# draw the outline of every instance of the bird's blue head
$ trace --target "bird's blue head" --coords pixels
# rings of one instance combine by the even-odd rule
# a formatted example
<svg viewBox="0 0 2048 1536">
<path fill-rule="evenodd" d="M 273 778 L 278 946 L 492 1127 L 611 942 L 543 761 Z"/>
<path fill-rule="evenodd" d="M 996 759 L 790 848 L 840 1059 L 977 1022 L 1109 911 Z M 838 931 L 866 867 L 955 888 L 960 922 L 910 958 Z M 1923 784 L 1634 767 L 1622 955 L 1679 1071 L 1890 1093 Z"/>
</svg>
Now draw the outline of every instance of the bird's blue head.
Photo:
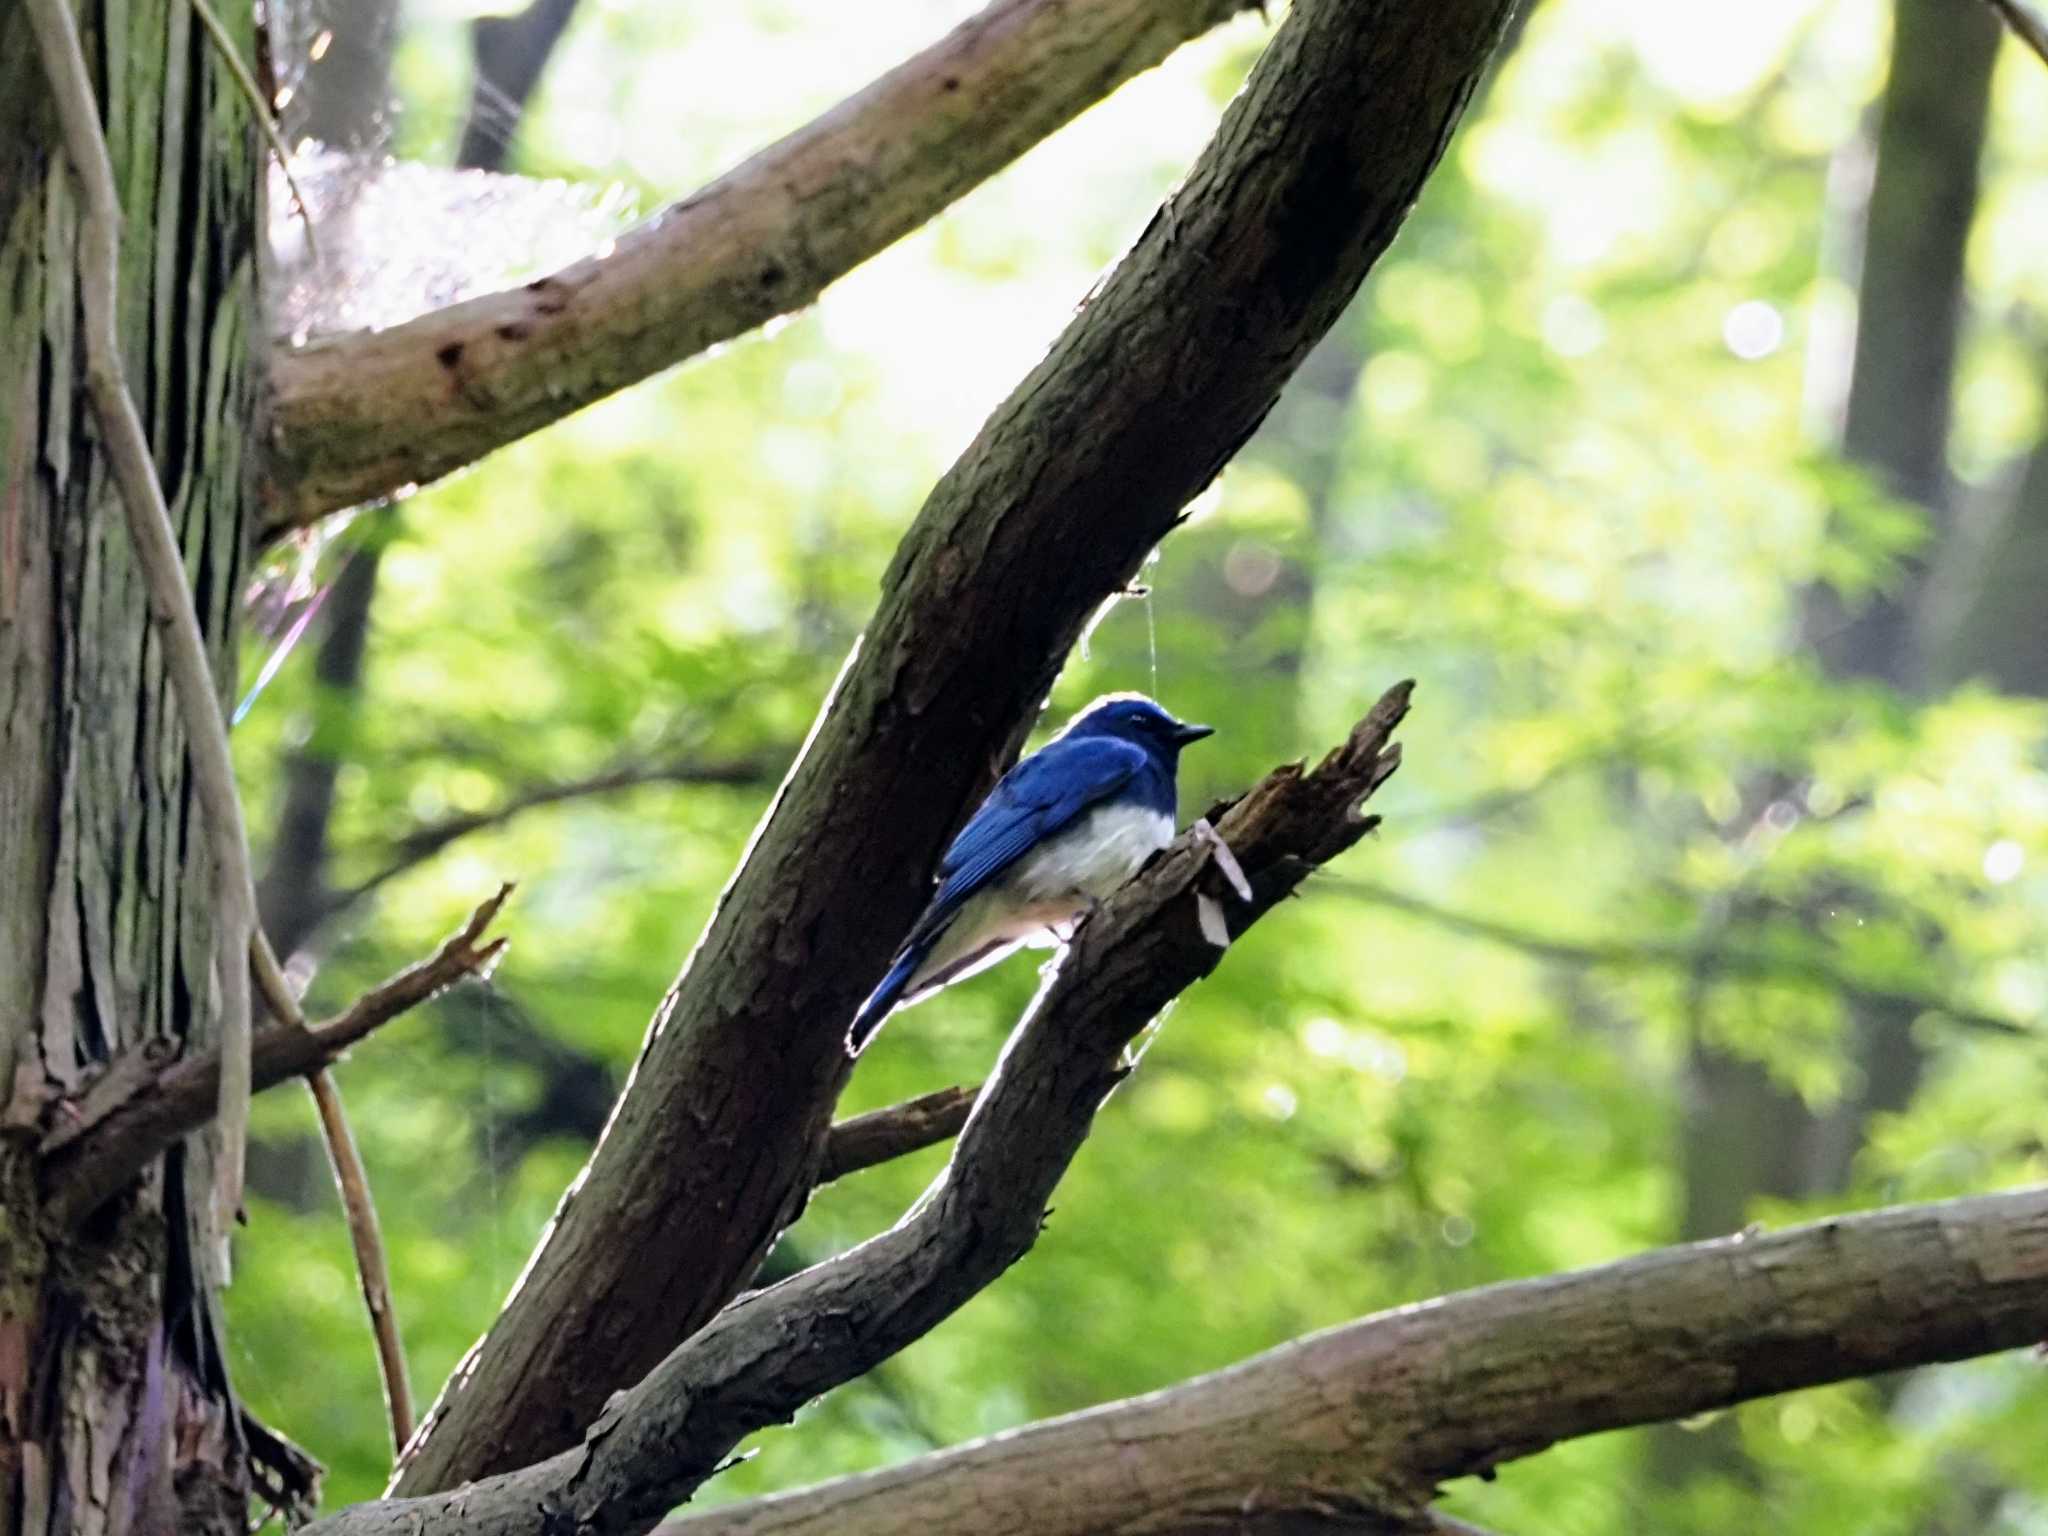
<svg viewBox="0 0 2048 1536">
<path fill-rule="evenodd" d="M 1176 764 L 1180 748 L 1213 734 L 1213 727 L 1179 721 L 1153 700 L 1134 692 L 1106 695 L 1092 702 L 1062 732 L 1063 737 L 1110 736 L 1138 744 L 1170 767 Z"/>
</svg>

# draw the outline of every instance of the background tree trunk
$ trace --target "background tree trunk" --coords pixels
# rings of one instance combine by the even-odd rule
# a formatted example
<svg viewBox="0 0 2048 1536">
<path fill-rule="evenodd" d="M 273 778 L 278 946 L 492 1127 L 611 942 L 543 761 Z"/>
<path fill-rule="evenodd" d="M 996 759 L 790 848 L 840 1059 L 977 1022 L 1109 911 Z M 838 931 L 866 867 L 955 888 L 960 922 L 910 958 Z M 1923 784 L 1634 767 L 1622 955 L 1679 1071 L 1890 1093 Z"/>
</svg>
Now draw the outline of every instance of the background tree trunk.
<svg viewBox="0 0 2048 1536">
<path fill-rule="evenodd" d="M 17 6 L 0 19 L 0 437 L 7 453 L 0 510 L 0 979 L 0 1083 L 12 1086 L 0 1138 L 0 1533 L 240 1532 L 244 1527 L 245 1447 L 221 1346 L 210 1245 L 202 1240 L 211 1137 L 191 1137 L 77 1233 L 46 1230 L 38 1204 L 35 1148 L 53 1098 L 79 1088 L 119 1052 L 148 1045 L 169 1054 L 211 1041 L 216 1028 L 214 877 L 189 781 L 185 740 L 119 504 L 82 391 L 82 336 L 74 254 L 81 208 L 25 14 Z M 184 3 L 136 0 L 120 8 L 87 3 L 79 20 L 100 92 L 123 215 L 121 323 L 129 380 L 148 431 L 221 685 L 231 681 L 233 617 L 244 570 L 262 325 L 257 303 L 260 163 L 247 111 Z M 245 55 L 252 41 L 247 11 L 235 21 Z"/>
<path fill-rule="evenodd" d="M 1900 0 L 1894 10 L 1890 70 L 1876 128 L 1875 161 L 1860 233 L 1856 336 L 1841 448 L 1894 495 L 1919 507 L 1928 520 L 1927 544 L 1888 590 L 1853 611 L 1827 588 L 1808 591 L 1806 641 L 1835 676 L 1871 678 L 1910 692 L 1930 682 L 1923 613 L 1955 527 L 1947 455 L 1953 379 L 1964 317 L 1964 254 L 1977 207 L 1978 172 L 2001 27 L 1988 6 L 1943 0 Z M 1754 1060 L 1718 1049 L 1701 1032 L 1712 976 L 1700 974 L 1692 994 L 1695 1029 L 1685 1080 L 1680 1236 L 1690 1241 L 1741 1229 L 1758 1195 L 1797 1201 L 1836 1193 L 1846 1184 L 1872 1116 L 1904 1107 L 1920 1081 L 1925 1059 L 1910 1030 L 1918 1009 L 1904 1000 L 1847 999 L 1845 1055 L 1851 1071 L 1839 1103 L 1817 1112 Z M 1667 1481 L 1681 1481 L 1703 1470 L 1747 1466 L 1731 1422 L 1704 1430 L 1665 1428 L 1655 1438 L 1654 1470 Z M 1740 825 L 1746 828 L 1783 787 L 1760 783 Z M 1749 916 L 1736 909 L 1726 919 L 1738 928 Z"/>
</svg>

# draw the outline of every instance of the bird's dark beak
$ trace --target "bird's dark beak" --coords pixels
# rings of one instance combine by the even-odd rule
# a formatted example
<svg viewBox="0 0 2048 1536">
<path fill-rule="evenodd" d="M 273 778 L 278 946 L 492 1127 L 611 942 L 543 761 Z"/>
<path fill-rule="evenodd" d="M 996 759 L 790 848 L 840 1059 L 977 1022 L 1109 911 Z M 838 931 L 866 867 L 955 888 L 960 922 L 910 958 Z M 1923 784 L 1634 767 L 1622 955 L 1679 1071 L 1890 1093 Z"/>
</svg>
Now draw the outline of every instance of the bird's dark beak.
<svg viewBox="0 0 2048 1536">
<path fill-rule="evenodd" d="M 1175 725 L 1174 738 L 1176 745 L 1183 746 L 1202 739 L 1214 734 L 1214 728 L 1206 725 L 1183 723 Z"/>
</svg>

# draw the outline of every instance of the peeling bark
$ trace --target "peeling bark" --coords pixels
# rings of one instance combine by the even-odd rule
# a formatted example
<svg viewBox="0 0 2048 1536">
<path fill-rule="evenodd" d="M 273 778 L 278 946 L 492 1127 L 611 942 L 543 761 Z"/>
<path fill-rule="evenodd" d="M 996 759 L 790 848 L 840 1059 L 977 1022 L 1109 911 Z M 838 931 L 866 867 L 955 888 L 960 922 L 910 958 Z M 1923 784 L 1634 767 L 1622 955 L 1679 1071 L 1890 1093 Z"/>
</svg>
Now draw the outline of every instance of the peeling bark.
<svg viewBox="0 0 2048 1536">
<path fill-rule="evenodd" d="M 167 1056 L 214 1043 L 214 877 L 187 772 L 185 740 L 116 492 L 81 390 L 82 342 L 74 253 L 80 209 L 25 19 L 17 8 L 0 17 L 0 318 L 0 444 L 8 445 L 0 501 L 0 743 L 0 1092 L 11 1088 L 0 1139 L 0 1533 L 240 1532 L 248 1483 L 243 1436 L 220 1347 L 211 1258 L 201 1237 L 213 1157 L 209 1136 L 190 1137 L 157 1161 L 94 1223 L 75 1234 L 46 1230 L 31 1159 L 49 1106 L 126 1052 L 151 1048 Z M 120 330 L 129 374 L 180 541 L 219 684 L 227 683 L 252 499 L 248 455 L 259 393 L 256 289 L 257 145 L 241 100 L 183 3 L 140 0 L 120 8 L 83 8 L 88 54 L 103 64 L 106 130 L 124 214 Z"/>
</svg>

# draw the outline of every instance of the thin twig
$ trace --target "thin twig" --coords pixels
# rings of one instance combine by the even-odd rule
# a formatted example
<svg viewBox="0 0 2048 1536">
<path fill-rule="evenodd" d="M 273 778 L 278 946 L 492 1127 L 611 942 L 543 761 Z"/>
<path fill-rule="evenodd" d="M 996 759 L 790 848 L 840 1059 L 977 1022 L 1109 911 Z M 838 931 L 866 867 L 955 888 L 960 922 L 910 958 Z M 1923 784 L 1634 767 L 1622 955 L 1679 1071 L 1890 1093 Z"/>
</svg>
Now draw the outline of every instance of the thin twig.
<svg viewBox="0 0 2048 1536">
<path fill-rule="evenodd" d="M 206 1124 L 213 1115 L 221 1066 L 218 1050 L 160 1067 L 145 1061 L 133 1071 L 123 1067 L 129 1056 L 115 1058 L 104 1077 L 121 1073 L 128 1086 L 96 1100 L 91 1090 L 58 1112 L 55 1126 L 40 1143 L 47 1208 L 56 1223 L 74 1223 L 93 1211 L 171 1143 Z M 510 890 L 508 885 L 492 896 L 430 957 L 394 975 L 341 1013 L 310 1027 L 280 1022 L 256 1033 L 252 1053 L 252 1082 L 259 1091 L 328 1066 L 357 1041 L 464 976 L 487 974 L 504 950 L 505 940 L 478 942 Z M 128 1054 L 147 1057 L 147 1046 Z"/>
<path fill-rule="evenodd" d="M 221 997 L 219 1098 L 220 1148 L 211 1220 L 225 1274 L 228 1227 L 240 1205 L 249 1096 L 251 1036 L 248 953 L 256 927 L 254 889 L 242 817 L 220 706 L 171 519 L 143 427 L 123 371 L 117 328 L 119 209 L 111 163 L 76 25 L 65 0 L 28 0 L 28 12 L 57 108 L 66 150 L 83 189 L 85 213 L 78 247 L 89 391 L 123 505 L 187 735 L 194 781 L 213 851 L 219 887 L 217 969 Z"/>
<path fill-rule="evenodd" d="M 317 266 L 319 253 L 309 205 L 292 171 L 290 150 L 283 140 L 270 105 L 237 52 L 233 42 L 208 0 L 190 0 L 191 8 L 207 32 L 224 64 L 249 103 L 278 161 L 305 229 L 308 255 Z"/>
<path fill-rule="evenodd" d="M 371 1188 L 337 1083 L 324 1063 L 305 1077 L 315 1105 L 351 1241 L 359 1282 L 375 1343 L 393 1437 L 394 1459 L 412 1434 L 414 1416 L 409 1379 L 390 1286 L 388 1263 Z M 258 986 L 271 1013 L 282 1025 L 306 1031 L 306 1020 L 265 935 L 259 927 L 254 936 L 251 959 Z M 493 900 L 492 911 L 502 899 L 502 892 Z"/>
<path fill-rule="evenodd" d="M 789 753 L 775 759 L 681 759 L 669 762 L 628 763 L 608 768 L 583 779 L 526 787 L 488 810 L 454 815 L 417 826 L 392 842 L 385 862 L 363 881 L 328 895 L 317 907 L 317 921 L 324 923 L 432 857 L 462 837 L 499 827 L 530 811 L 567 802 L 651 785 L 766 786 L 777 782 Z"/>
<path fill-rule="evenodd" d="M 2044 64 L 2048 64 L 2048 20 L 2037 13 L 2023 0 L 1985 0 L 2014 35 L 2036 54 Z"/>
<path fill-rule="evenodd" d="M 349 1231 L 359 1282 L 377 1351 L 392 1437 L 394 1461 L 410 1439 L 416 1423 L 405 1356 L 390 1283 L 388 1262 L 368 1177 L 336 1082 L 324 1062 L 307 1074 Z M 364 1032 L 443 987 L 457 975 L 485 973 L 503 951 L 503 939 L 478 949 L 477 942 L 512 891 L 507 883 L 475 910 L 466 924 L 426 961 L 401 973 L 359 1002 L 345 1015 L 318 1030 L 309 1030 L 264 934 L 256 932 L 255 971 L 271 1010 L 287 1027 L 295 1027 L 315 1040 L 348 1030 Z"/>
<path fill-rule="evenodd" d="M 333 1075 L 324 1068 L 309 1075 L 308 1082 L 318 1110 L 354 1248 L 361 1289 L 375 1338 L 392 1434 L 394 1460 L 411 1437 L 415 1422 L 407 1368 L 393 1303 L 383 1243 L 369 1184 Z"/>
<path fill-rule="evenodd" d="M 1971 1029 L 2033 1039 L 2039 1032 L 2017 1021 L 1962 1006 L 1935 993 L 1895 990 L 1865 980 L 1822 957 L 1735 947 L 1692 939 L 1677 940 L 1635 939 L 1583 942 L 1538 933 L 1486 917 L 1447 908 L 1390 887 L 1363 880 L 1340 879 L 1324 885 L 1368 903 L 1407 915 L 1453 932 L 1567 966 L 1636 968 L 1689 967 L 1764 980 L 1794 978 L 1871 1000 L 1892 1003 L 1918 1011 L 1938 1012 Z"/>
</svg>

